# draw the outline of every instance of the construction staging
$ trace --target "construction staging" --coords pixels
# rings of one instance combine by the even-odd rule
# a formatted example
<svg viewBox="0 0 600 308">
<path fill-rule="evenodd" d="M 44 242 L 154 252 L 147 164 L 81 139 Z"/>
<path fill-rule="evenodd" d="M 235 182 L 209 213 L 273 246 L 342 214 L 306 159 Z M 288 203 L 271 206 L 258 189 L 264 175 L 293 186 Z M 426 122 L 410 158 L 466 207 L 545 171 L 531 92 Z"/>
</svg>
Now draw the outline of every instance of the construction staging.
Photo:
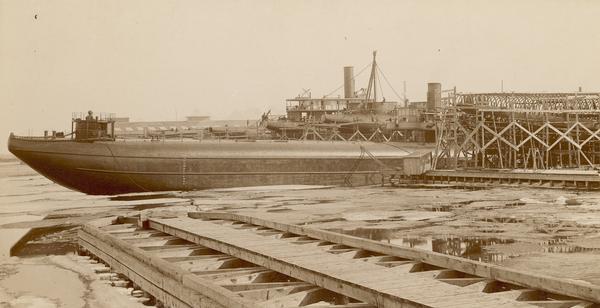
<svg viewBox="0 0 600 308">
<path fill-rule="evenodd" d="M 283 125 L 276 130 L 278 138 L 329 141 L 334 140 L 351 141 L 420 143 L 431 150 L 431 160 L 421 161 L 420 172 L 397 172 L 392 181 L 393 185 L 451 183 L 460 186 L 485 187 L 489 185 L 518 185 L 586 189 L 600 189 L 600 179 L 597 171 L 600 164 L 600 93 L 571 92 L 565 93 L 460 93 L 455 89 L 443 90 L 441 83 L 429 83 L 426 102 L 409 102 L 404 99 L 404 105 L 397 105 L 393 102 L 377 102 L 377 96 L 371 97 L 369 89 L 375 89 L 378 67 L 374 58 L 369 85 L 364 96 L 357 98 L 355 94 L 352 67 L 344 68 L 344 98 L 314 98 L 301 96 L 288 100 L 287 110 L 288 118 L 298 122 L 305 119 L 301 126 L 292 128 Z M 333 123 L 344 118 L 335 115 L 347 113 L 346 108 L 356 111 L 349 118 L 357 122 L 342 123 L 335 126 L 313 122 L 317 118 L 329 119 Z M 365 123 L 356 114 L 368 110 Z M 287 135 L 285 130 L 292 130 L 296 135 Z M 340 106 L 347 106 L 341 111 Z"/>
<path fill-rule="evenodd" d="M 453 168 L 530 169 L 595 168 L 600 162 L 600 93 L 485 93 L 483 94 L 450 94 L 444 100 L 439 122 L 434 169 Z"/>
<path fill-rule="evenodd" d="M 149 218 L 107 218 L 85 225 L 79 232 L 80 244 L 84 252 L 102 260 L 107 267 L 98 271 L 106 274 L 117 284 L 129 278 L 147 301 L 170 307 L 301 307 L 434 307 L 595 307 L 600 301 L 600 287 L 579 282 L 525 273 L 497 266 L 417 249 L 401 247 L 332 232 L 270 221 L 254 217 L 225 213 L 191 213 L 186 216 L 157 215 Z"/>
</svg>

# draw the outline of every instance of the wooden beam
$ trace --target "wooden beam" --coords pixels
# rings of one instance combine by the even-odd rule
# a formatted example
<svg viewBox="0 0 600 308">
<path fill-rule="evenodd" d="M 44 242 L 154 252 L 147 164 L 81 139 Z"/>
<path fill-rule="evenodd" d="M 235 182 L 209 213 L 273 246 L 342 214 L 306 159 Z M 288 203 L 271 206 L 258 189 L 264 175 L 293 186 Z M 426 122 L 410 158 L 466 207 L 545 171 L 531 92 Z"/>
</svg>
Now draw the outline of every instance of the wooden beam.
<svg viewBox="0 0 600 308">
<path fill-rule="evenodd" d="M 282 231 L 320 239 L 326 241 L 363 249 L 383 254 L 409 259 L 482 277 L 520 285 L 527 287 L 570 296 L 600 303 L 600 286 L 557 278 L 544 275 L 528 273 L 499 266 L 423 250 L 398 246 L 328 231 L 269 221 L 260 218 L 230 213 L 215 213 L 191 212 L 187 215 L 193 218 L 210 217 L 233 220 L 244 221 Z"/>
<path fill-rule="evenodd" d="M 194 306 L 252 308 L 257 306 L 239 297 L 229 290 L 214 285 L 159 258 L 150 255 L 146 252 L 102 231 L 91 224 L 85 224 L 78 233 L 81 245 L 97 256 L 109 263 L 112 268 L 122 273 L 162 302 L 174 307 L 190 307 Z"/>
<path fill-rule="evenodd" d="M 237 292 L 250 290 L 265 289 L 285 287 L 291 286 L 300 287 L 304 287 L 312 285 L 305 282 L 297 281 L 291 282 L 272 282 L 250 283 L 246 283 L 224 284 L 219 285 L 233 292 Z"/>
</svg>

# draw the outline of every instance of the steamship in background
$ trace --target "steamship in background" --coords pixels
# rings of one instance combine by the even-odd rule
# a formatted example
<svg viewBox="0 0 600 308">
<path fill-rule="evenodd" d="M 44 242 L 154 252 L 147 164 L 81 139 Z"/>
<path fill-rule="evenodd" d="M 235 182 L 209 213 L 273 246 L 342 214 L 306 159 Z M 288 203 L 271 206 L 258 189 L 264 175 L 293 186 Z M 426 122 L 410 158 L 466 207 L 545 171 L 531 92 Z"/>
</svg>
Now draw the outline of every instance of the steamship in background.
<svg viewBox="0 0 600 308">
<path fill-rule="evenodd" d="M 321 98 L 312 98 L 309 90 L 305 90 L 302 94 L 294 98 L 286 100 L 286 115 L 278 117 L 270 116 L 270 111 L 263 115 L 261 123 L 277 137 L 281 139 L 344 140 L 393 141 L 431 143 L 435 143 L 435 110 L 441 106 L 441 86 L 438 82 L 428 84 L 427 102 L 410 102 L 405 98 L 401 98 L 389 83 L 388 84 L 396 96 L 402 100 L 401 105 L 396 101 L 388 101 L 379 92 L 381 88 L 381 75 L 387 83 L 385 76 L 376 61 L 376 52 L 373 52 L 373 58 L 370 68 L 370 75 L 367 87 L 355 91 L 355 78 L 353 66 L 344 67 L 344 98 L 325 96 Z"/>
</svg>

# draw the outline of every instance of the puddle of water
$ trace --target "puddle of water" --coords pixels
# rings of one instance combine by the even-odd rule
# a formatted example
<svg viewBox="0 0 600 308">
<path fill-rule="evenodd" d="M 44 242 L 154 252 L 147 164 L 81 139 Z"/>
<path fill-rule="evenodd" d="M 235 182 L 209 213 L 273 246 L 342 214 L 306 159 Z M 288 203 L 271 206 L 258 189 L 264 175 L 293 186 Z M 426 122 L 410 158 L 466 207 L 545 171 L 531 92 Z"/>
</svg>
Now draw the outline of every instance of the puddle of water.
<svg viewBox="0 0 600 308">
<path fill-rule="evenodd" d="M 303 223 L 303 225 L 307 225 L 323 223 L 336 222 L 347 221 L 346 219 L 342 218 L 331 218 L 327 219 L 314 220 L 307 222 Z M 334 232 L 343 233 L 340 229 L 328 229 L 326 230 Z"/>
<path fill-rule="evenodd" d="M 273 195 L 258 195 L 260 196 L 255 196 L 247 198 L 246 200 L 265 200 L 275 198 L 282 198 L 285 196 Z M 302 199 L 285 199 L 288 200 L 304 200 Z"/>
<path fill-rule="evenodd" d="M 74 242 L 56 242 L 52 243 L 28 243 L 15 255 L 21 257 L 31 257 L 43 255 L 73 255 L 77 252 L 78 244 Z"/>
<path fill-rule="evenodd" d="M 497 263 L 512 257 L 518 256 L 523 254 L 540 253 L 575 253 L 596 252 L 600 251 L 600 248 L 590 248 L 578 246 L 570 243 L 568 238 L 559 237 L 546 241 L 538 243 L 529 243 L 517 242 L 511 239 L 504 239 L 493 237 L 464 237 L 450 236 L 428 237 L 399 237 L 397 232 L 392 229 L 382 228 L 358 228 L 351 230 L 330 230 L 345 234 L 387 243 L 395 245 L 426 250 L 488 263 Z M 517 245 L 526 248 L 514 249 L 510 249 L 511 244 Z M 487 233 L 500 233 L 489 229 Z M 498 249 L 496 248 L 507 247 L 504 249 Z"/>
<path fill-rule="evenodd" d="M 227 188 L 211 189 L 206 191 L 213 192 L 228 192 L 251 191 L 255 191 L 268 192 L 274 191 L 297 190 L 302 190 L 323 189 L 327 189 L 335 186 L 311 185 L 271 185 L 269 186 L 259 186 L 241 187 Z"/>
<path fill-rule="evenodd" d="M 76 218 L 82 216 L 79 214 L 65 214 L 57 213 L 59 214 L 51 213 L 53 214 L 48 214 L 45 218 L 44 216 L 44 220 L 62 219 L 71 218 Z"/>
<path fill-rule="evenodd" d="M 331 231 L 338 232 L 349 235 L 378 241 L 382 241 L 387 240 L 393 237 L 394 230 L 385 228 L 358 228 L 351 230 L 328 230 Z"/>
<path fill-rule="evenodd" d="M 504 233 L 505 231 L 506 230 L 494 229 L 480 229 L 482 230 L 478 230 L 478 232 L 485 233 Z"/>
<path fill-rule="evenodd" d="M 600 248 L 585 247 L 579 246 L 571 242 L 571 237 L 567 236 L 556 236 L 552 239 L 541 243 L 539 243 L 542 252 L 551 253 L 567 253 L 590 252 L 595 252 L 600 251 Z"/>
<path fill-rule="evenodd" d="M 270 209 L 266 211 L 268 212 L 290 212 L 294 210 L 287 208 L 274 208 L 276 209 Z"/>
<path fill-rule="evenodd" d="M 325 204 L 332 203 L 336 202 L 336 200 L 326 199 L 320 199 L 316 200 L 313 200 L 318 204 Z"/>
<path fill-rule="evenodd" d="M 167 198 L 171 198 L 176 197 L 175 194 L 171 193 L 162 193 L 158 194 L 154 194 L 132 195 L 123 195 L 113 196 L 109 198 L 109 200 L 114 201 L 130 201 L 147 200 L 156 199 Z"/>
<path fill-rule="evenodd" d="M 358 228 L 351 230 L 342 230 L 341 233 L 406 247 L 416 248 L 479 261 L 491 263 L 500 262 L 510 257 L 500 253 L 487 251 L 484 247 L 499 244 L 508 244 L 516 242 L 509 239 L 470 237 L 397 237 L 397 232 L 391 229 L 377 228 Z"/>
<path fill-rule="evenodd" d="M 562 244 L 563 245 L 541 246 L 542 250 L 542 252 L 549 253 L 570 253 L 591 252 L 595 252 L 600 251 L 600 249 L 596 248 L 588 248 L 574 245 Z"/>
<path fill-rule="evenodd" d="M 375 224 L 385 222 L 404 221 L 406 221 L 407 220 L 402 217 L 404 216 L 390 216 L 390 217 L 383 219 L 367 219 L 362 221 L 372 224 Z"/>
<path fill-rule="evenodd" d="M 510 208 L 518 207 L 523 206 L 527 204 L 525 201 L 513 201 L 515 202 L 510 202 L 505 204 L 505 207 Z"/>
<path fill-rule="evenodd" d="M 456 208 L 451 205 L 433 205 L 422 208 L 425 210 L 435 212 L 449 212 L 454 208 Z"/>
<path fill-rule="evenodd" d="M 226 211 L 233 208 L 233 207 L 228 206 L 225 206 L 221 207 L 217 207 L 212 210 L 219 211 Z"/>
<path fill-rule="evenodd" d="M 600 249 L 597 247 L 584 247 L 572 242 L 569 238 L 560 236 L 552 239 L 538 242 L 517 242 L 513 244 L 503 245 L 497 245 L 489 248 L 489 250 L 498 253 L 502 253 L 506 255 L 514 256 L 514 257 L 523 255 L 545 253 L 568 253 L 597 253 Z"/>
<path fill-rule="evenodd" d="M 142 205 L 137 205 L 130 208 L 133 210 L 138 211 L 148 209 L 160 208 L 170 206 L 167 204 L 144 204 Z"/>
<path fill-rule="evenodd" d="M 514 240 L 494 238 L 460 237 L 428 238 L 412 238 L 389 239 L 384 241 L 392 244 L 414 248 L 418 248 L 426 250 L 479 261 L 484 262 L 493 263 L 502 261 L 510 257 L 500 253 L 487 251 L 484 247 L 499 244 L 507 244 L 514 243 Z"/>
<path fill-rule="evenodd" d="M 523 219 L 512 217 L 486 217 L 478 220 L 481 221 L 495 223 L 520 223 L 524 221 Z"/>
<path fill-rule="evenodd" d="M 399 210 L 395 211 L 381 211 L 359 212 L 352 212 L 342 213 L 341 217 L 349 221 L 362 221 L 371 223 L 401 221 L 425 221 L 435 219 L 441 219 L 453 216 L 453 214 L 449 212 L 435 212 L 423 210 Z"/>
<path fill-rule="evenodd" d="M 190 194 L 188 195 L 183 193 L 180 195 L 184 196 L 188 196 L 194 199 L 212 199 L 216 197 L 213 195 L 198 195 Z"/>
<path fill-rule="evenodd" d="M 33 229 L 27 234 L 16 244 L 12 248 L 10 252 L 11 256 L 27 257 L 31 256 L 48 255 L 59 255 L 72 254 L 76 253 L 78 247 L 77 242 L 77 227 L 46 227 L 44 228 L 37 228 Z"/>
</svg>

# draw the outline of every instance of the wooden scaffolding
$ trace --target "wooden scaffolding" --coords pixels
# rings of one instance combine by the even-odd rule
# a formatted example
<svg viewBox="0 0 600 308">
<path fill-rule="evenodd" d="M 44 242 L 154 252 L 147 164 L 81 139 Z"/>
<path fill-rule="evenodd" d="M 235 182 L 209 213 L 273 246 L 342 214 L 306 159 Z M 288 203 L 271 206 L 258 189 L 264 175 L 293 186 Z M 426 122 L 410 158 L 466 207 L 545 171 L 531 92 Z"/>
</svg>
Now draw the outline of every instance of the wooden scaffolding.
<svg viewBox="0 0 600 308">
<path fill-rule="evenodd" d="M 595 168 L 600 165 L 600 93 L 485 93 L 483 94 L 454 94 L 444 99 L 442 109 L 438 112 L 437 141 L 433 164 L 434 169 L 480 168 L 513 169 Z"/>
</svg>

